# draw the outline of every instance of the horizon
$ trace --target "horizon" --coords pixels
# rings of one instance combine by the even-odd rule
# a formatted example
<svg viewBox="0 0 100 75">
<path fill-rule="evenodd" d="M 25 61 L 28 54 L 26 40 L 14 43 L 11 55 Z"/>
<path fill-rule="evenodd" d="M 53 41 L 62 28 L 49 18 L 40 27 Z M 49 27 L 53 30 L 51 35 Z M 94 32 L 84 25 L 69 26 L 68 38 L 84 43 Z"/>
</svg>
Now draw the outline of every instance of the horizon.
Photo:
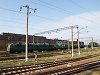
<svg viewBox="0 0 100 75">
<path fill-rule="evenodd" d="M 99 39 L 100 35 L 98 32 L 100 31 L 100 24 L 99 26 L 100 18 L 100 8 L 99 10 L 100 5 L 100 1 L 96 0 L 86 0 L 82 1 L 78 0 L 77 1 L 71 0 L 57 0 L 59 1 L 51 0 L 43 0 L 45 1 L 39 0 L 29 0 L 29 4 L 30 8 L 34 8 L 33 9 L 37 8 L 37 10 L 35 14 L 34 11 L 30 10 L 31 12 L 31 14 L 29 16 L 29 35 L 32 35 L 36 33 L 50 30 L 59 28 L 66 27 L 73 25 L 79 25 L 80 28 L 85 27 L 87 26 L 88 27 L 81 31 L 80 38 L 85 37 L 94 37 L 95 39 Z M 26 17 L 25 13 L 26 11 L 24 7 L 21 12 L 19 12 L 21 4 L 22 5 L 26 5 L 26 1 L 24 0 L 11 0 L 8 2 L 5 1 L 7 0 L 1 0 L 0 5 L 0 28 L 1 28 L 0 32 L 8 32 L 20 34 L 26 34 Z M 45 36 L 49 38 L 69 39 L 71 37 L 71 33 L 70 30 L 63 31 L 55 33 L 40 35 L 38 36 Z M 76 31 L 77 30 L 74 30 L 74 34 Z M 75 35 L 75 39 L 77 36 L 78 35 Z"/>
</svg>

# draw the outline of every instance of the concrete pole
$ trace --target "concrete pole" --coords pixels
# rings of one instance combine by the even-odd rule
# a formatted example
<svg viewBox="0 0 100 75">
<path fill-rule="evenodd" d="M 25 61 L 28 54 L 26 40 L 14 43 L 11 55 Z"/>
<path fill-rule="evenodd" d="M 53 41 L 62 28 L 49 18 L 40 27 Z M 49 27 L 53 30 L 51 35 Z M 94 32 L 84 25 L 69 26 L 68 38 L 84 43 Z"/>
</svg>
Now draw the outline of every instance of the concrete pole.
<svg viewBox="0 0 100 75">
<path fill-rule="evenodd" d="M 69 39 L 68 42 L 68 51 L 70 49 L 69 46 Z"/>
<path fill-rule="evenodd" d="M 33 44 L 35 44 L 35 36 L 33 34 Z"/>
<path fill-rule="evenodd" d="M 37 35 L 37 45 L 38 43 L 38 39 L 39 37 Z"/>
<path fill-rule="evenodd" d="M 73 49 L 73 26 L 72 26 L 71 30 L 72 36 L 71 34 L 72 42 L 72 58 L 74 56 Z"/>
<path fill-rule="evenodd" d="M 28 21 L 29 11 L 28 0 L 26 0 L 26 49 L 25 54 L 26 54 L 25 58 L 25 62 L 29 61 L 28 60 Z"/>
<path fill-rule="evenodd" d="M 77 27 L 78 39 L 78 53 L 80 56 L 80 43 L 79 40 L 80 42 L 79 37 L 79 32 L 78 27 Z"/>
<path fill-rule="evenodd" d="M 92 39 L 91 47 L 93 50 L 93 36 Z"/>
<path fill-rule="evenodd" d="M 87 41 L 87 50 L 88 48 L 88 39 Z"/>
</svg>

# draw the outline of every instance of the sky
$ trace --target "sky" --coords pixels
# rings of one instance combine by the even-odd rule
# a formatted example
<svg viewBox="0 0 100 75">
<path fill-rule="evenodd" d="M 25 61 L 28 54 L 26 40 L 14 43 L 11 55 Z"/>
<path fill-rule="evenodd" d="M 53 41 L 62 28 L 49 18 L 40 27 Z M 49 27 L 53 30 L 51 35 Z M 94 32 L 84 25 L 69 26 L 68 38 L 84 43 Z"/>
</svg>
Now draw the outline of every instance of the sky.
<svg viewBox="0 0 100 75">
<path fill-rule="evenodd" d="M 84 29 L 80 31 L 80 38 L 84 38 L 93 37 L 96 39 L 99 39 L 100 35 L 100 4 L 100 0 L 28 0 L 29 7 L 33 9 L 37 9 L 35 13 L 34 12 L 34 11 L 30 9 L 29 11 L 32 12 L 29 15 L 29 35 L 34 35 L 36 33 L 51 30 L 59 28 L 61 28 L 75 25 L 79 25 L 79 29 L 84 28 Z M 26 34 L 26 9 L 27 8 L 23 7 L 21 13 L 20 10 L 20 6 L 25 6 L 26 4 L 26 0 L 0 0 L 0 33 L 5 32 L 20 34 Z M 71 37 L 71 30 L 69 29 L 70 30 L 66 30 L 54 33 L 48 34 L 43 34 L 39 36 L 46 36 L 44 37 L 55 39 L 53 38 L 64 39 L 70 39 Z M 74 35 L 74 38 L 77 38 L 77 35 Z M 74 33 L 76 33 L 76 29 L 74 29 Z"/>
</svg>

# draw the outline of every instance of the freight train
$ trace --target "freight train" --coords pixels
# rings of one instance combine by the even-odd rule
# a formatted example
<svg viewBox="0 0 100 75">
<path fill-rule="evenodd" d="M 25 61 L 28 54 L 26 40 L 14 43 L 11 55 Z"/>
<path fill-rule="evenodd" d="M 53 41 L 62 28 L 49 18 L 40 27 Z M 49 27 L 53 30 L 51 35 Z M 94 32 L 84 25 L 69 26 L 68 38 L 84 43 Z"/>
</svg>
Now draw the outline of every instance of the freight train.
<svg viewBox="0 0 100 75">
<path fill-rule="evenodd" d="M 55 45 L 50 45 L 44 44 L 40 45 L 34 44 L 28 44 L 28 52 L 41 51 L 47 51 L 60 50 L 64 50 L 68 49 L 68 45 L 61 45 L 63 46 Z M 7 51 L 10 53 L 20 53 L 25 52 L 25 44 L 9 44 L 7 48 Z M 74 45 L 74 49 L 77 48 L 77 45 Z M 83 44 L 82 46 L 81 44 L 80 48 L 84 48 Z M 69 45 L 70 50 L 71 49 L 71 45 Z"/>
</svg>

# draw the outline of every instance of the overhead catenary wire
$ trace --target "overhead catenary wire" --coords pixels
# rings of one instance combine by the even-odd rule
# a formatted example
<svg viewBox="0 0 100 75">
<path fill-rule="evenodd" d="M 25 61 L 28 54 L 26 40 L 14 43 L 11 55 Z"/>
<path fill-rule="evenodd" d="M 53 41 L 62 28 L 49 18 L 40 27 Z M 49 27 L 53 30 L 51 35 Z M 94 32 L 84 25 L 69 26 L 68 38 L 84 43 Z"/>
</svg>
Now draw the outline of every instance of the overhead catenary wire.
<svg viewBox="0 0 100 75">
<path fill-rule="evenodd" d="M 34 16 L 38 18 L 44 19 L 49 21 L 53 21 L 55 20 L 47 17 L 46 17 L 38 15 L 32 15 L 30 16 Z M 27 14 L 19 11 L 18 11 L 11 9 L 0 7 L 0 9 L 12 12 L 18 13 Z"/>
<path fill-rule="evenodd" d="M 47 33 L 58 32 L 64 30 L 75 28 L 79 27 L 77 26 L 79 25 L 73 25 L 75 26 L 71 26 L 60 28 L 47 31 L 36 33 L 34 35 L 46 34 Z"/>
<path fill-rule="evenodd" d="M 66 13 L 68 14 L 72 14 L 74 13 L 68 10 L 66 10 L 62 8 L 57 6 L 44 1 L 38 0 L 38 1 L 43 3 L 49 6 L 56 8 L 56 9 Z"/>
<path fill-rule="evenodd" d="M 21 13 L 23 12 L 16 11 L 11 9 L 8 9 L 4 8 L 6 9 L 2 8 L 1 9 L 14 12 Z M 82 18 L 83 18 L 83 19 L 88 21 L 92 23 L 98 24 L 100 23 L 97 23 L 91 20 L 87 19 L 83 17 L 79 17 Z M 37 15 L 39 18 L 44 18 L 46 20 L 48 19 Z M 31 15 L 34 16 L 36 15 Z M 59 7 L 58 9 L 60 9 Z M 39 1 L 40 1 L 41 0 L 39 0 Z M 44 1 L 43 0 L 43 2 L 44 2 Z M 66 12 L 67 12 L 67 11 L 66 10 Z M 24 14 L 25 14 L 25 13 L 24 12 Z"/>
<path fill-rule="evenodd" d="M 60 28 L 47 31 L 36 33 L 32 36 L 39 35 L 49 33 L 56 32 L 64 30 L 72 29 L 71 30 L 72 37 L 71 35 L 72 39 L 72 58 L 74 56 L 73 47 L 73 30 L 74 28 L 78 28 L 78 25 L 73 25 L 75 26 L 71 26 Z"/>
<path fill-rule="evenodd" d="M 10 18 L 6 16 L 5 19 L 2 19 L 0 18 L 1 20 L 5 21 L 5 23 L 7 23 L 7 22 L 15 23 L 20 25 L 20 24 L 25 24 L 25 23 L 17 21 L 17 18 L 11 18 L 11 17 Z M 8 9 L 8 8 L 2 8 L 2 7 L 0 7 L 1 10 L 6 10 L 6 11 L 14 12 L 14 13 L 22 13 L 22 14 L 27 14 L 22 12 L 11 9 Z M 31 15 L 31 16 L 35 16 L 39 18 L 41 18 L 45 20 L 54 21 L 53 19 L 47 18 L 47 17 L 39 16 L 39 15 Z M 9 25 L 6 24 L 4 26 L 6 27 L 9 27 Z M 32 27 L 30 27 L 30 29 L 34 29 Z M 21 27 L 22 25 L 20 26 L 20 28 L 23 28 L 23 27 Z M 4 18 L 4 16 L 0 16 L 0 17 L 3 17 Z M 30 24 L 30 26 L 33 26 Z M 15 24 L 13 25 L 12 26 L 14 26 Z M 2 24 L 1 26 L 3 26 Z M 10 29 L 12 28 L 13 29 L 12 27 Z M 24 28 L 26 28 L 24 27 Z M 19 19 L 18 19 L 19 20 Z M 10 25 L 11 26 L 11 25 Z"/>
<path fill-rule="evenodd" d="M 66 13 L 73 14 L 73 12 L 69 11 L 64 10 L 66 9 L 61 8 L 49 3 L 39 0 L 37 0 L 41 2 L 49 5 L 56 8 L 66 12 Z M 0 7 L 0 9 L 1 9 L 14 12 L 21 13 L 25 14 L 25 13 L 18 11 L 6 8 Z M 96 22 L 86 18 L 79 16 L 81 19 L 88 20 L 88 21 L 96 24 L 100 24 Z M 35 17 L 41 18 L 47 20 L 52 20 L 54 19 L 50 19 L 46 17 L 35 15 L 31 15 L 33 16 L 37 16 Z"/>
<path fill-rule="evenodd" d="M 86 8 L 82 6 L 78 3 L 74 2 L 76 1 L 70 0 L 68 1 L 70 1 L 77 6 L 82 9 L 88 12 L 90 11 Z M 92 13 L 90 14 L 95 17 L 100 19 L 100 17 L 99 17 L 96 15 Z"/>
<path fill-rule="evenodd" d="M 65 11 L 63 12 L 61 11 L 63 10 L 56 7 L 54 8 L 53 6 L 44 4 L 39 3 L 31 1 L 33 3 L 38 5 L 43 6 L 47 8 L 49 8 L 60 13 L 65 13 Z M 55 10 L 55 8 L 57 9 L 59 10 Z M 43 2 L 42 1 L 42 3 L 43 3 Z"/>
<path fill-rule="evenodd" d="M 26 24 L 20 21 L 9 19 L 5 18 L 7 19 L 2 19 L 0 18 L 1 21 L 5 21 L 5 23 L 9 22 L 19 24 Z M 1 16 L 0 15 L 0 17 L 1 17 Z"/>
<path fill-rule="evenodd" d="M 74 13 L 68 10 L 66 10 L 57 6 L 44 1 L 40 0 L 38 0 L 38 1 L 50 6 L 56 8 L 56 9 L 64 11 L 65 13 L 73 15 Z M 95 24 L 99 24 L 98 25 L 100 24 L 96 22 L 85 17 L 78 16 L 79 18 L 90 22 Z"/>
<path fill-rule="evenodd" d="M 37 15 L 33 15 L 33 16 L 37 16 L 36 17 L 44 19 L 44 20 L 55 21 L 55 19 L 45 17 Z"/>
<path fill-rule="evenodd" d="M 37 1 L 39 1 L 45 4 L 47 5 L 45 5 L 31 1 L 33 3 L 37 4 L 50 8 L 51 7 L 57 8 L 59 12 L 60 10 L 62 13 L 73 14 L 73 12 L 69 11 L 64 9 L 51 4 L 40 0 Z M 79 16 L 78 17 L 80 18 L 87 21 L 97 24 L 100 24 L 92 20 Z M 91 14 L 94 16 L 97 18 L 95 14 Z M 49 5 L 49 6 L 48 7 L 48 5 Z M 52 9 L 53 8 L 51 8 L 51 9 Z M 54 11 L 55 11 L 55 10 L 54 9 Z M 88 11 L 88 10 L 87 9 L 87 11 Z M 65 12 L 62 12 L 63 11 Z"/>
<path fill-rule="evenodd" d="M 9 11 L 19 13 L 25 14 L 25 13 L 18 11 L 6 8 L 0 7 L 0 9 Z M 45 17 L 37 15 L 32 15 L 30 16 L 35 16 L 39 18 L 40 18 L 51 21 L 52 20 L 53 21 L 55 19 L 52 19 Z M 100 24 L 92 20 L 79 16 L 78 15 L 79 18 L 90 22 L 93 23 L 98 24 Z M 65 11 L 65 13 L 73 14 L 73 12 L 67 11 L 64 9 L 58 7 L 54 5 L 51 6 L 54 7 L 63 11 Z M 46 4 L 50 5 L 52 5 L 46 2 L 42 1 L 43 2 Z M 41 0 L 39 0 L 39 1 L 40 1 Z"/>
<path fill-rule="evenodd" d="M 80 28 L 76 33 L 72 34 L 75 35 L 79 32 L 80 34 L 80 31 L 86 28 L 87 28 L 87 26 L 85 27 Z"/>
<path fill-rule="evenodd" d="M 0 7 L 0 9 L 10 11 L 20 13 L 22 12 L 18 11 L 6 8 Z"/>
<path fill-rule="evenodd" d="M 22 27 L 25 23 L 21 21 L 17 21 L 16 18 L 8 18 L 8 17 L 0 16 L 1 17 L 5 18 L 5 19 L 2 19 L 0 18 L 1 21 L 4 21 L 6 23 L 4 26 L 8 26 L 9 27 L 9 25 L 7 25 L 8 22 L 11 22 L 11 23 L 16 23 L 16 24 L 10 25 L 10 26 L 17 26 L 17 25 L 22 25 L 20 26 L 22 28 Z M 30 24 L 30 26 L 33 26 Z M 3 26 L 3 25 L 0 25 L 0 26 Z M 31 27 L 33 29 L 33 28 Z M 19 19 L 18 19 L 19 20 Z M 23 25 L 22 24 L 23 24 Z"/>
</svg>

